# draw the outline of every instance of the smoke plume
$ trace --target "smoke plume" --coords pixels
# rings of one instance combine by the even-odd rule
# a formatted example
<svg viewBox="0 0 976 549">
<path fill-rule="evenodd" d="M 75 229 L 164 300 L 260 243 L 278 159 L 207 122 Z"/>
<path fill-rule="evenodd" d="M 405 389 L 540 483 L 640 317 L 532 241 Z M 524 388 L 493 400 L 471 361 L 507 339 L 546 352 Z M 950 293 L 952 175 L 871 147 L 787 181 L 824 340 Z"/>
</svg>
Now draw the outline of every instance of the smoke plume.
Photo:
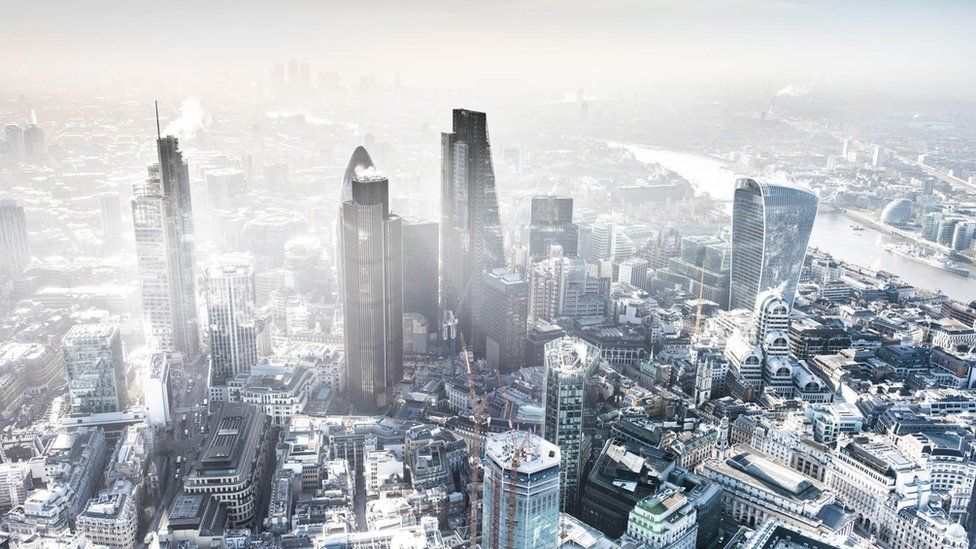
<svg viewBox="0 0 976 549">
<path fill-rule="evenodd" d="M 180 107 L 180 116 L 171 121 L 167 124 L 163 133 L 166 135 L 173 135 L 183 140 L 192 139 L 197 133 L 197 132 L 210 126 L 212 122 L 212 118 L 210 114 L 203 106 L 199 98 L 195 97 L 188 97 L 182 100 Z"/>
</svg>

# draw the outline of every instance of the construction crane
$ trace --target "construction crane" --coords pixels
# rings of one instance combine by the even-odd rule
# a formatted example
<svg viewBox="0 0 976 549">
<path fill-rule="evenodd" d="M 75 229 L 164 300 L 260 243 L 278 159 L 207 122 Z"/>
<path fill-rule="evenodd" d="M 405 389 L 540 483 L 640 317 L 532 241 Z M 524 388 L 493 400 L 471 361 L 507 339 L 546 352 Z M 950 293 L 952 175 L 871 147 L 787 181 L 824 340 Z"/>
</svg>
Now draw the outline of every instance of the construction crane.
<svg viewBox="0 0 976 549">
<path fill-rule="evenodd" d="M 455 310 L 445 309 L 443 317 L 442 328 L 442 335 L 443 339 L 451 341 L 451 366 L 450 375 L 452 378 L 456 375 L 457 357 L 457 337 L 459 333 L 459 320 L 458 316 L 462 313 L 462 308 L 467 295 L 473 283 L 475 277 L 473 276 L 468 279 L 464 289 L 457 300 Z"/>
<path fill-rule="evenodd" d="M 525 446 L 531 435 L 526 431 L 519 446 L 513 453 L 513 457 L 510 465 L 511 473 L 509 487 L 509 497 L 507 509 L 507 520 L 508 526 L 505 546 L 510 549 L 515 549 L 515 534 L 518 522 L 516 514 L 517 501 L 516 494 L 517 470 L 521 462 L 521 458 L 524 454 L 525 450 Z"/>
<path fill-rule="evenodd" d="M 473 377 L 473 371 L 464 340 L 463 334 L 458 329 L 457 337 L 461 339 L 461 344 L 465 365 L 465 370 L 471 404 L 472 416 L 474 427 L 474 439 L 476 443 L 472 445 L 472 450 L 469 462 L 471 473 L 471 487 L 469 497 L 471 509 L 470 514 L 470 549 L 477 549 L 477 540 L 476 536 L 478 520 L 478 498 L 481 440 L 481 425 L 485 416 L 483 404 L 478 398 Z M 452 361 L 456 360 L 456 352 L 453 352 Z M 452 352 L 454 347 L 452 337 Z M 457 324 L 455 319 L 454 327 Z"/>
<path fill-rule="evenodd" d="M 701 321 L 702 308 L 702 304 L 704 289 L 704 284 L 705 270 L 703 265 L 701 274 L 699 291 L 694 335 L 698 335 L 700 331 Z"/>
<path fill-rule="evenodd" d="M 514 548 L 515 536 L 515 532 L 517 524 L 516 509 L 517 503 L 515 483 L 517 478 L 517 469 L 520 463 L 520 457 L 523 453 L 525 444 L 529 437 L 527 432 L 520 445 L 515 451 L 510 465 L 511 473 L 507 506 L 507 524 L 506 547 L 510 548 Z M 505 401 L 505 414 L 510 431 L 514 431 L 515 427 L 511 415 L 512 405 L 508 393 L 507 386 L 503 383 L 498 369 L 496 368 L 494 372 L 499 389 Z"/>
</svg>

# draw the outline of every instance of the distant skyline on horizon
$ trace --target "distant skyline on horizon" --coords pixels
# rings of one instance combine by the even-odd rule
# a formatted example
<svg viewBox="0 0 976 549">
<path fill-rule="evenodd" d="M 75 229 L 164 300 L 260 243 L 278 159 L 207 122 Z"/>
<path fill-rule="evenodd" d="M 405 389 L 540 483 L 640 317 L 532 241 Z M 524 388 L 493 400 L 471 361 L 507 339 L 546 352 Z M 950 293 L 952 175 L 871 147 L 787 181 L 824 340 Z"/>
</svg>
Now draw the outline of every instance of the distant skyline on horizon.
<svg viewBox="0 0 976 549">
<path fill-rule="evenodd" d="M 7 75 L 6 88 L 56 86 L 68 89 L 99 83 L 163 82 L 212 84 L 219 79 L 250 82 L 265 80 L 274 62 L 296 58 L 311 63 L 313 71 L 338 72 L 350 76 L 403 74 L 405 85 L 432 88 L 472 88 L 503 91 L 608 86 L 631 87 L 649 83 L 759 83 L 795 89 L 870 89 L 964 97 L 976 92 L 976 73 L 970 69 L 976 38 L 969 28 L 976 15 L 976 3 L 957 1 L 869 2 L 732 0 L 617 0 L 596 4 L 574 0 L 506 0 L 488 3 L 440 0 L 420 6 L 401 2 L 317 2 L 294 0 L 270 4 L 221 0 L 199 4 L 181 0 L 148 4 L 107 0 L 81 4 L 61 0 L 8 7 L 0 21 L 0 70 Z"/>
</svg>

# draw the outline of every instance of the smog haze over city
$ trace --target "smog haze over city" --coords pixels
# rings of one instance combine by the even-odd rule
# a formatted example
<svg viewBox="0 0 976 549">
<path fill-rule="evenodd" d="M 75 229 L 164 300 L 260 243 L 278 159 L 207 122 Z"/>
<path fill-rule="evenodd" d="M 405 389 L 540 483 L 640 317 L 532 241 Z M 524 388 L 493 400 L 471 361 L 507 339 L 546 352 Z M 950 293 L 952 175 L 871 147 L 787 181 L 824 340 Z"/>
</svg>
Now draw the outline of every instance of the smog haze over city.
<svg viewBox="0 0 976 549">
<path fill-rule="evenodd" d="M 976 38 L 976 4 L 965 1 L 664 0 L 190 1 L 6 2 L 0 23 L 0 548 L 386 548 L 717 549 L 812 547 L 962 549 L 976 546 Z"/>
</svg>

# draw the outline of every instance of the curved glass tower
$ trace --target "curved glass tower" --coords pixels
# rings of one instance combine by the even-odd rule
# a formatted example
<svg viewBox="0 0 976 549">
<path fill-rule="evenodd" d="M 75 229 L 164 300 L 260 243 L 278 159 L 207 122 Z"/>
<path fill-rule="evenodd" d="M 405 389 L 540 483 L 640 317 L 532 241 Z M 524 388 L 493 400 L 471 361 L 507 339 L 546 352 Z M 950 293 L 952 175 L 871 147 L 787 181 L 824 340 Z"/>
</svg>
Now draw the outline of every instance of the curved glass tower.
<svg viewBox="0 0 976 549">
<path fill-rule="evenodd" d="M 819 203 L 818 199 L 811 191 L 795 187 L 765 183 L 752 179 L 744 178 L 737 181 L 733 201 L 730 288 L 730 309 L 743 308 L 753 310 L 758 293 L 772 289 L 779 290 L 784 300 L 792 307 L 802 266 Z"/>
</svg>

